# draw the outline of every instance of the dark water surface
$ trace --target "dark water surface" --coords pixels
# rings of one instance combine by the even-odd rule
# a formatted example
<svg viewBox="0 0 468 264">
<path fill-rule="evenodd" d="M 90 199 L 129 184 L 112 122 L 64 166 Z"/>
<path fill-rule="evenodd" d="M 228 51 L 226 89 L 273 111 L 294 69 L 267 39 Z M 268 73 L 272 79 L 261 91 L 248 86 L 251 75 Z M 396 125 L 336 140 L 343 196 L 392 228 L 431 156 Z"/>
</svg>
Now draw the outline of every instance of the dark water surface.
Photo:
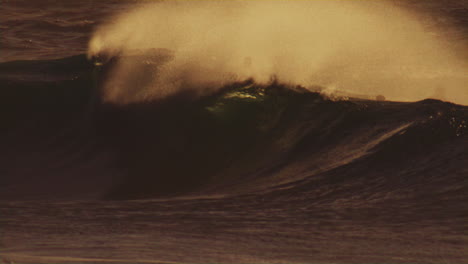
<svg viewBox="0 0 468 264">
<path fill-rule="evenodd" d="M 114 15 L 126 10 L 136 3 L 135 1 L 122 1 L 114 0 L 96 1 L 92 0 L 64 1 L 42 0 L 38 1 L 20 0 L 1 0 L 1 6 L 0 27 L 2 34 L 0 45 L 2 52 L 0 56 L 0 61 L 25 60 L 60 58 L 78 54 L 86 53 L 87 45 L 91 34 L 96 26 L 108 20 Z"/>
</svg>

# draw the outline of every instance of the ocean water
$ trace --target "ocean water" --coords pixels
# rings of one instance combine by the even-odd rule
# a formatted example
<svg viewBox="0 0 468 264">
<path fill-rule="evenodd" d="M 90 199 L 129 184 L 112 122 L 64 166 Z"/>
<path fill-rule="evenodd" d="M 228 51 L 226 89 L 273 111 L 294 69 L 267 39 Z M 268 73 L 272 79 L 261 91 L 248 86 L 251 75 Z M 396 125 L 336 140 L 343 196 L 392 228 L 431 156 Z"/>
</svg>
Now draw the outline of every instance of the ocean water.
<svg viewBox="0 0 468 264">
<path fill-rule="evenodd" d="M 129 59 L 131 67 L 122 96 L 129 98 L 153 81 L 153 76 L 171 56 L 165 49 L 127 54 L 87 56 L 89 43 L 95 31 L 118 15 L 132 11 L 139 1 L 2 1 L 0 5 L 0 119 L 0 263 L 468 263 L 467 209 L 468 199 L 468 103 L 428 99 L 409 102 L 388 101 L 351 93 L 330 93 L 323 87 L 306 87 L 273 78 L 264 84 L 253 79 L 233 80 L 207 92 L 193 89 L 190 82 L 198 78 L 185 78 L 179 89 L 162 97 L 122 102 L 109 100 L 107 95 L 109 84 L 118 85 L 122 74 L 116 76 L 114 69 Z M 458 56 L 465 59 L 468 36 L 468 6 L 466 1 L 393 1 L 399 8 L 416 13 L 427 34 L 450 41 L 452 47 L 461 51 Z"/>
</svg>

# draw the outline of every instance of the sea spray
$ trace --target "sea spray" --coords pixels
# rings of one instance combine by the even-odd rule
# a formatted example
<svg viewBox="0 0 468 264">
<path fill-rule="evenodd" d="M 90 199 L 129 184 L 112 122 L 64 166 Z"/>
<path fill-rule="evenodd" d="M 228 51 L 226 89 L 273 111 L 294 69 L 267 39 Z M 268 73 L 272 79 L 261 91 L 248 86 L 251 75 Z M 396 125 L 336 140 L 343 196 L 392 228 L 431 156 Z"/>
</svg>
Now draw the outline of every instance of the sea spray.
<svg viewBox="0 0 468 264">
<path fill-rule="evenodd" d="M 443 89 L 445 97 L 441 99 L 463 104 L 468 102 L 466 62 L 456 56 L 457 52 L 444 41 L 437 38 L 421 25 L 413 14 L 402 10 L 388 2 L 354 1 L 165 1 L 146 3 L 98 28 L 90 41 L 88 57 L 118 57 L 103 88 L 104 100 L 116 103 L 124 103 L 161 98 L 179 91 L 189 89 L 195 93 L 205 93 L 231 82 L 252 79 L 261 84 L 274 80 L 306 87 L 324 87 L 327 93 L 329 89 L 370 96 L 381 95 L 387 99 L 404 101 L 419 100 L 436 95 L 434 91 Z M 170 53 L 169 59 L 161 59 L 165 53 Z"/>
</svg>

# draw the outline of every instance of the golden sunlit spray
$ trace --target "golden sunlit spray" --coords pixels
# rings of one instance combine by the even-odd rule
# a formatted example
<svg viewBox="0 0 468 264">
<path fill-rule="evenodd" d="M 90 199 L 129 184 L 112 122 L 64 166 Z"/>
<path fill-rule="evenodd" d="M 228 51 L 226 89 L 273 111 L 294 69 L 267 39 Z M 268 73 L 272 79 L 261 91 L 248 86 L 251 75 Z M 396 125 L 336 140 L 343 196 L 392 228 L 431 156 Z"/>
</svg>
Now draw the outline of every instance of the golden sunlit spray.
<svg viewBox="0 0 468 264">
<path fill-rule="evenodd" d="M 168 1 L 147 3 L 125 14 L 119 16 L 109 23 L 98 28 L 90 42 L 88 53 L 90 57 L 102 54 L 121 57 L 104 87 L 104 99 L 116 103 L 126 103 L 160 98 L 188 88 L 201 93 L 233 81 L 240 81 L 251 78 L 260 83 L 268 83 L 273 78 L 281 82 L 308 87 L 324 86 L 324 92 L 340 91 L 371 96 L 382 95 L 391 100 L 412 101 L 444 94 L 441 99 L 463 104 L 468 104 L 468 79 L 466 75 L 467 63 L 456 56 L 458 52 L 426 30 L 413 15 L 387 2 L 377 1 Z M 150 68 L 153 62 L 143 59 L 156 49 L 170 53 L 170 58 L 159 65 Z M 136 51 L 140 56 L 132 56 Z"/>
</svg>

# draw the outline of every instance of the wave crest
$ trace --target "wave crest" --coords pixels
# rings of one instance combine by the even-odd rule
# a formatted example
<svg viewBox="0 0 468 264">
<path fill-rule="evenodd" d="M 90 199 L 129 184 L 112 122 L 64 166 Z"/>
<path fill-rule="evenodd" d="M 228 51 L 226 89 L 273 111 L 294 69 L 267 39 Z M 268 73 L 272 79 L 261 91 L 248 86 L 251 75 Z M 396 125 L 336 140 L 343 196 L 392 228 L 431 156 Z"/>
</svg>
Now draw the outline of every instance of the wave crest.
<svg viewBox="0 0 468 264">
<path fill-rule="evenodd" d="M 318 85 L 331 89 L 375 96 L 380 94 L 391 100 L 418 100 L 443 94 L 445 100 L 461 103 L 468 103 L 468 94 L 463 92 L 467 78 L 463 71 L 467 65 L 454 55 L 456 51 L 448 47 L 447 43 L 435 37 L 412 15 L 387 2 L 372 3 L 368 1 L 166 1 L 156 3 L 146 4 L 120 16 L 97 30 L 90 42 L 88 56 L 121 56 L 113 70 L 111 79 L 105 88 L 105 98 L 109 101 L 123 103 L 159 98 L 175 93 L 181 89 L 192 89 L 201 92 L 214 89 L 234 80 L 239 81 L 251 78 L 258 83 L 268 83 L 273 77 L 281 82 L 306 86 Z M 170 50 L 171 60 L 157 61 L 152 60 L 155 50 Z M 134 57 L 136 50 L 140 56 Z"/>
</svg>

